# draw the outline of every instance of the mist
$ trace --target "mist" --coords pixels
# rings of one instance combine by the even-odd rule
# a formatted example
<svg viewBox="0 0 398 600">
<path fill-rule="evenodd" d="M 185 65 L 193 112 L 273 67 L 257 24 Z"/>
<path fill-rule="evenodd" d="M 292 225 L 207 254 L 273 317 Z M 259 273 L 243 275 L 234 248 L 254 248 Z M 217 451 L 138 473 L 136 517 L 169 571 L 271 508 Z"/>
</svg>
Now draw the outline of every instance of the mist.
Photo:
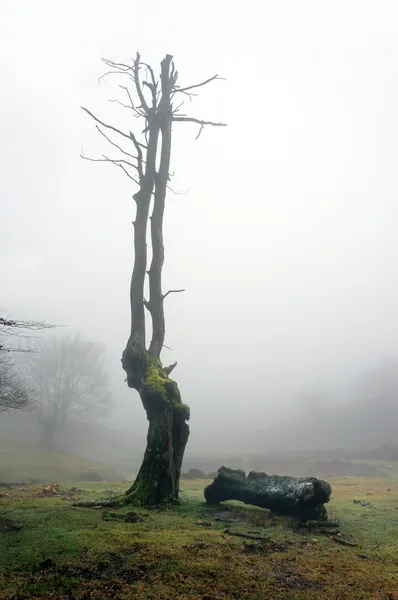
<svg viewBox="0 0 398 600">
<path fill-rule="evenodd" d="M 284 446 L 293 449 L 372 447 L 397 441 L 387 424 L 397 416 L 395 405 L 375 424 L 374 411 L 359 404 L 354 385 L 361 372 L 378 367 L 386 357 L 398 357 L 397 285 L 395 276 L 398 247 L 397 235 L 398 43 L 396 32 L 398 8 L 393 1 L 375 2 L 334 2 L 332 8 L 315 1 L 249 2 L 242 6 L 205 1 L 191 18 L 180 1 L 139 4 L 122 0 L 112 9 L 107 2 L 70 2 L 63 7 L 48 1 L 4 1 L 0 10 L 0 65 L 3 84 L 0 102 L 3 217 L 0 226 L 2 289 L 0 305 L 21 318 L 43 320 L 63 326 L 58 333 L 81 334 L 106 346 L 114 409 L 101 426 L 129 432 L 143 452 L 147 420 L 137 393 L 127 388 L 120 361 L 130 328 L 129 289 L 133 258 L 134 185 L 115 168 L 82 161 L 78 154 L 99 155 L 102 147 L 92 123 L 79 107 L 86 106 L 108 122 L 128 123 L 128 118 L 107 100 L 117 97 L 117 80 L 97 81 L 105 68 L 99 59 L 128 60 L 139 50 L 145 60 L 157 66 L 166 52 L 174 54 L 181 81 L 188 85 L 217 73 L 225 79 L 202 91 L 189 108 L 192 114 L 227 122 L 227 129 L 205 130 L 197 141 L 194 126 L 175 124 L 172 155 L 173 189 L 183 193 L 169 193 L 166 208 L 164 289 L 185 288 L 185 293 L 167 297 L 165 363 L 179 362 L 175 372 L 185 402 L 191 407 L 191 436 L 186 454 L 207 454 L 210 442 L 215 455 L 263 451 Z"/>
</svg>

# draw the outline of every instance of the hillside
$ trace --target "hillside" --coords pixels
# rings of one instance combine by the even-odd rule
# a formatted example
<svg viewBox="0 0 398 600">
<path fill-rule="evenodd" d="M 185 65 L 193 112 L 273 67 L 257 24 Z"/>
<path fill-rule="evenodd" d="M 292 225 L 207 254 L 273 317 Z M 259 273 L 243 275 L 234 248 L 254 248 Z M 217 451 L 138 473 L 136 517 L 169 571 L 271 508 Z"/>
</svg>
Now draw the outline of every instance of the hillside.
<svg viewBox="0 0 398 600">
<path fill-rule="evenodd" d="M 86 473 L 97 473 L 103 480 L 112 481 L 120 481 L 124 478 L 115 470 L 99 461 L 91 461 L 78 455 L 58 452 L 46 452 L 36 443 L 21 442 L 0 437 L 0 482 L 40 481 L 44 483 L 59 482 L 69 482 L 78 481 L 81 476 Z"/>
<path fill-rule="evenodd" d="M 64 453 L 78 455 L 90 461 L 100 462 L 121 473 L 126 477 L 131 477 L 139 467 L 145 446 L 145 431 L 142 436 L 137 436 L 127 431 L 121 431 L 110 429 L 97 423 L 87 423 L 79 421 L 70 421 L 56 434 L 54 450 L 58 453 Z M 0 438 L 39 445 L 42 432 L 34 414 L 18 414 L 14 416 L 8 415 L 2 415 L 0 419 Z"/>
</svg>

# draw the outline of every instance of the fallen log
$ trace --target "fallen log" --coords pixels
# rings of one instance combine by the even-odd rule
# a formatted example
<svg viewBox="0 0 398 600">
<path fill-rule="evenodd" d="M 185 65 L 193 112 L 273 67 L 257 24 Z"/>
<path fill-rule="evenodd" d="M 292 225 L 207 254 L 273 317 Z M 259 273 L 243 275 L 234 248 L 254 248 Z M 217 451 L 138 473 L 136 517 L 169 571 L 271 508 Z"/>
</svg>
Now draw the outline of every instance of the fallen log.
<svg viewBox="0 0 398 600">
<path fill-rule="evenodd" d="M 248 504 L 266 508 L 277 514 L 294 516 L 303 520 L 327 520 L 327 514 L 324 504 L 329 501 L 331 493 L 331 486 L 325 481 L 312 477 L 296 477 L 272 475 L 251 471 L 246 478 L 244 471 L 221 467 L 213 483 L 205 488 L 204 493 L 206 501 L 210 504 L 215 504 L 228 500 L 238 500 Z"/>
</svg>

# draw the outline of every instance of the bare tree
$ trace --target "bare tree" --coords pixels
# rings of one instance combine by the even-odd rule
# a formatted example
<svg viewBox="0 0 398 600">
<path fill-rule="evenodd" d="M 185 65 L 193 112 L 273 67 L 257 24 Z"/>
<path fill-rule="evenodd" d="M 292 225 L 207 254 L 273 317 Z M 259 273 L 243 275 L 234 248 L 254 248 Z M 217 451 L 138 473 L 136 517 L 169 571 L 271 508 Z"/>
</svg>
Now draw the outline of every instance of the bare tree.
<svg viewBox="0 0 398 600">
<path fill-rule="evenodd" d="M 119 152 L 116 158 L 105 155 L 99 158 L 81 157 L 91 160 L 110 163 L 120 168 L 138 187 L 133 197 L 136 204 L 136 214 L 134 224 L 134 263 L 130 288 L 131 320 L 130 336 L 122 356 L 122 366 L 126 373 L 128 386 L 138 391 L 149 421 L 146 452 L 138 476 L 124 498 L 125 502 L 135 502 L 147 505 L 156 505 L 174 502 L 178 497 L 180 473 L 184 453 L 189 434 L 189 407 L 183 404 L 177 383 L 169 377 L 177 363 L 163 367 L 160 357 L 165 337 L 164 299 L 172 293 L 184 291 L 179 289 L 162 292 L 162 271 L 164 259 L 163 226 L 166 193 L 169 188 L 172 126 L 176 122 L 195 123 L 198 127 L 197 139 L 206 126 L 222 126 L 226 124 L 192 117 L 181 112 L 185 99 L 191 100 L 198 88 L 220 78 L 216 75 L 200 83 L 183 87 L 178 85 L 178 74 L 171 55 L 166 55 L 161 63 L 159 80 L 151 66 L 143 62 L 138 53 L 131 65 L 103 59 L 109 70 L 105 75 L 116 74 L 124 78 L 121 88 L 125 97 L 124 101 L 115 100 L 129 111 L 129 116 L 144 120 L 140 137 L 129 129 L 124 131 L 102 121 L 86 108 L 82 107 L 96 122 L 97 131 Z M 152 337 L 147 347 L 145 327 L 145 308 L 151 317 Z M 152 254 L 152 259 L 148 272 L 147 229 L 149 217 Z M 147 273 L 149 278 L 149 299 L 144 299 L 144 284 Z"/>
<path fill-rule="evenodd" d="M 33 390 L 29 389 L 17 366 L 14 356 L 14 352 L 23 352 L 28 351 L 24 348 L 15 346 L 15 337 L 29 337 L 32 332 L 55 327 L 44 322 L 21 320 L 17 320 L 10 317 L 0 317 L 0 412 L 18 410 L 27 411 L 33 408 L 35 400 L 35 396 Z"/>
<path fill-rule="evenodd" d="M 28 383 L 35 392 L 37 397 L 37 413 L 39 422 L 43 428 L 43 445 L 52 448 L 55 434 L 70 418 L 93 419 L 109 411 L 110 397 L 107 374 L 105 368 L 105 354 L 103 346 L 97 343 L 82 340 L 78 337 L 51 338 L 38 352 L 26 356 L 25 366 L 29 376 Z"/>
<path fill-rule="evenodd" d="M 27 386 L 24 380 L 21 376 L 13 358 L 9 352 L 4 351 L 0 353 L 0 412 L 6 412 L 16 410 L 28 411 L 32 409 L 34 404 L 34 396 Z"/>
</svg>

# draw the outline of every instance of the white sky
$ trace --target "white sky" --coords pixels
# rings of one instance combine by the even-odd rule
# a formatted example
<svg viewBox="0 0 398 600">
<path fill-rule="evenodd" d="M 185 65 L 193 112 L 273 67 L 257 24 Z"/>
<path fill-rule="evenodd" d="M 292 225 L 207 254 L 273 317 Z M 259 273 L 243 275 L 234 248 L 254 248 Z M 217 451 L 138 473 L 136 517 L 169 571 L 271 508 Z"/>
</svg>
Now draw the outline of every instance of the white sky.
<svg viewBox="0 0 398 600">
<path fill-rule="evenodd" d="M 61 323 L 107 344 L 117 405 L 112 423 L 137 431 L 145 426 L 145 415 L 136 395 L 125 387 L 119 359 L 129 332 L 129 282 L 132 264 L 133 185 L 121 172 L 109 165 L 86 163 L 78 157 L 82 146 L 87 154 L 98 155 L 103 147 L 92 121 L 78 108 L 84 104 L 105 120 L 120 119 L 120 112 L 106 98 L 116 97 L 116 81 L 97 84 L 103 69 L 101 56 L 126 62 L 138 51 L 157 68 L 165 53 L 173 53 L 182 83 L 191 84 L 218 73 L 228 80 L 208 87 L 186 108 L 192 116 L 227 121 L 227 129 L 206 129 L 197 142 L 195 126 L 176 124 L 173 151 L 174 188 L 189 190 L 184 196 L 169 196 L 165 226 L 166 263 L 164 289 L 186 287 L 187 293 L 167 298 L 167 346 L 163 362 L 180 362 L 175 374 L 186 402 L 192 406 L 192 440 L 206 440 L 209 430 L 267 429 L 271 417 L 290 413 L 303 390 L 318 384 L 341 390 L 359 371 L 398 351 L 397 224 L 398 67 L 397 2 L 392 1 L 342 1 L 296 0 L 196 3 L 71 0 L 67 3 L 39 0 L 3 0 L 0 6 L 1 141 L 0 156 L 2 215 L 0 230 L 1 304 L 21 318 L 34 318 Z M 123 113 L 125 128 L 137 126 Z"/>
</svg>

